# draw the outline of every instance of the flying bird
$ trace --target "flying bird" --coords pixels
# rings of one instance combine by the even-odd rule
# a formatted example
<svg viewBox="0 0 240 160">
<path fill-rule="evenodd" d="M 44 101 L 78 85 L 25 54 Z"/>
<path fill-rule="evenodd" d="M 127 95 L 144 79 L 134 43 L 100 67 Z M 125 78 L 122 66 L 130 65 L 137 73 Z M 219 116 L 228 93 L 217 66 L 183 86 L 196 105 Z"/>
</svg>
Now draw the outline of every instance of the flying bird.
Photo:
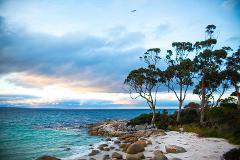
<svg viewBox="0 0 240 160">
<path fill-rule="evenodd" d="M 132 10 L 131 12 L 136 12 L 136 10 Z"/>
</svg>

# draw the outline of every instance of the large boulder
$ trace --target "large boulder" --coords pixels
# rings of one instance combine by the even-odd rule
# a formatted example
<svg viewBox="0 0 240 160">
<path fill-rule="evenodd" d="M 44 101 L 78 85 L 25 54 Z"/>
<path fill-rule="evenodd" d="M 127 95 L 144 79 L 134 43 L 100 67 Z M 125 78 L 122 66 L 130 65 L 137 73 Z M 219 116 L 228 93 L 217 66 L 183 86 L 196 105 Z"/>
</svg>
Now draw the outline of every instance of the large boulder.
<svg viewBox="0 0 240 160">
<path fill-rule="evenodd" d="M 102 144 L 98 146 L 98 149 L 102 151 L 109 145 L 106 144 Z"/>
<path fill-rule="evenodd" d="M 166 152 L 171 153 L 181 153 L 186 152 L 186 149 L 182 148 L 184 147 L 181 147 L 174 145 L 167 145 L 165 146 Z"/>
<path fill-rule="evenodd" d="M 105 141 L 111 141 L 111 138 L 106 138 Z"/>
<path fill-rule="evenodd" d="M 114 143 L 115 144 L 119 144 L 121 142 L 119 140 L 115 140 Z"/>
<path fill-rule="evenodd" d="M 163 153 L 161 150 L 156 150 L 152 153 L 154 154 L 153 159 L 154 160 L 168 160 L 168 159 Z"/>
<path fill-rule="evenodd" d="M 126 152 L 128 148 L 131 144 L 124 144 L 120 147 L 122 147 L 122 151 L 125 152 Z"/>
<path fill-rule="evenodd" d="M 132 144 L 128 147 L 127 151 L 126 160 L 139 160 L 143 158 L 144 157 L 143 150 L 144 152 L 144 148 L 143 145 L 135 143 L 133 144 Z"/>
<path fill-rule="evenodd" d="M 144 147 L 148 146 L 147 145 L 146 141 L 142 140 L 137 140 L 139 141 L 134 142 L 141 145 Z"/>
<path fill-rule="evenodd" d="M 59 160 L 61 159 L 54 157 L 45 155 L 43 156 L 42 156 L 36 159 L 37 160 Z"/>
<path fill-rule="evenodd" d="M 135 154 L 141 152 L 145 151 L 144 150 L 144 147 L 142 145 L 135 143 L 133 144 L 132 144 L 128 147 L 127 152 L 129 154 Z"/>
<path fill-rule="evenodd" d="M 132 154 L 127 154 L 126 156 L 126 160 L 141 160 L 145 157 L 144 156 L 143 152 L 138 152 L 140 153 Z"/>
<path fill-rule="evenodd" d="M 122 159 L 123 156 L 119 153 L 117 152 L 113 152 L 112 154 L 112 158 L 121 159 Z"/>
<path fill-rule="evenodd" d="M 101 151 L 97 150 L 92 150 L 91 153 L 87 154 L 90 156 L 93 156 L 99 153 Z"/>
<path fill-rule="evenodd" d="M 104 155 L 102 160 L 106 160 L 110 159 L 110 157 L 107 153 L 106 155 Z"/>
</svg>

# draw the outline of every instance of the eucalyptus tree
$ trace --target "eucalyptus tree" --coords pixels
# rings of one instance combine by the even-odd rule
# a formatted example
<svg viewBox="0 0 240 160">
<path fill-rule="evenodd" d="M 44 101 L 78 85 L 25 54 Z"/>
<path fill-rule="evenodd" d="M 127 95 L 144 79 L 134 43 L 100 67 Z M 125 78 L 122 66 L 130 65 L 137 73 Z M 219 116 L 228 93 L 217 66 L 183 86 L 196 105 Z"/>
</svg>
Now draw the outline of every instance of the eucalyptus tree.
<svg viewBox="0 0 240 160">
<path fill-rule="evenodd" d="M 239 49 L 230 56 L 228 58 L 227 56 L 226 69 L 228 75 L 228 79 L 229 79 L 231 84 L 234 88 L 235 89 L 234 93 L 231 94 L 234 95 L 237 97 L 238 101 L 237 106 L 239 110 L 240 108 L 240 83 L 239 85 L 240 81 L 240 47 L 239 45 Z"/>
<path fill-rule="evenodd" d="M 227 55 L 227 48 L 225 47 L 218 49 L 214 50 L 214 46 L 217 44 L 217 40 L 214 37 L 214 32 L 217 26 L 213 25 L 208 25 L 205 32 L 206 34 L 206 39 L 202 41 L 197 42 L 193 45 L 196 51 L 196 55 L 194 59 L 194 62 L 197 75 L 198 73 L 199 82 L 196 86 L 194 92 L 195 93 L 199 94 L 201 98 L 201 114 L 200 123 L 203 124 L 204 120 L 204 109 L 206 105 L 208 100 L 207 92 L 207 86 L 210 86 L 211 82 L 218 79 L 218 77 L 215 78 L 211 77 L 214 73 L 219 72 L 223 63 L 223 62 Z"/>
<path fill-rule="evenodd" d="M 156 104 L 157 94 L 160 85 L 159 74 L 159 70 L 156 66 L 160 59 L 161 59 L 159 55 L 159 54 L 161 50 L 158 48 L 154 48 L 147 50 L 142 57 L 139 58 L 144 61 L 147 65 L 147 67 L 145 68 L 141 68 L 133 70 L 130 72 L 124 82 L 124 84 L 128 86 L 128 90 L 130 94 L 131 98 L 135 99 L 140 97 L 144 99 L 147 103 L 153 114 L 151 124 L 155 125 Z"/>
<path fill-rule="evenodd" d="M 227 74 L 226 70 L 222 70 L 224 71 L 215 71 L 207 72 L 204 77 L 208 77 L 205 80 L 205 93 L 206 105 L 210 106 L 211 107 L 217 107 L 221 101 L 222 97 L 229 87 L 229 82 L 227 79 Z M 201 100 L 201 87 L 202 81 L 200 80 L 198 84 L 195 87 L 193 91 L 193 93 L 198 94 L 200 97 Z"/>
<path fill-rule="evenodd" d="M 167 69 L 163 72 L 163 82 L 168 89 L 168 90 L 173 92 L 175 95 L 179 103 L 177 118 L 177 122 L 179 122 L 182 106 L 187 94 L 187 92 L 189 88 L 193 83 L 194 69 L 193 61 L 192 60 L 188 58 L 189 53 L 193 51 L 193 47 L 192 43 L 188 42 L 176 42 L 172 43 L 172 46 L 175 50 L 175 55 L 172 50 L 168 50 L 166 55 L 166 59 L 165 59 L 168 65 Z"/>
</svg>

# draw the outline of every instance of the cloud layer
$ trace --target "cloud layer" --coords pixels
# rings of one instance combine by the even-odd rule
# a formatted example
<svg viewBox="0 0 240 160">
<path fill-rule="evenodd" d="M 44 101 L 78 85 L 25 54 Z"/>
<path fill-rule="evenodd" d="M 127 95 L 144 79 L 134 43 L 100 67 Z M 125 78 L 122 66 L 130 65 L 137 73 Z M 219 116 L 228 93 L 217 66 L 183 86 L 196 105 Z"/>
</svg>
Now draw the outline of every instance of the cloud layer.
<svg viewBox="0 0 240 160">
<path fill-rule="evenodd" d="M 113 105 L 145 106 L 142 101 L 131 101 L 129 97 L 123 89 L 123 82 L 130 70 L 137 68 L 144 65 L 138 58 L 147 50 L 152 47 L 161 47 L 163 57 L 165 50 L 170 48 L 172 41 L 194 41 L 204 38 L 204 27 L 209 24 L 214 24 L 220 29 L 219 43 L 227 46 L 238 47 L 240 34 L 239 29 L 239 2 L 236 0 L 229 0 L 211 1 L 205 0 L 196 2 L 191 0 L 181 1 L 151 1 L 147 0 L 129 1 L 79 1 L 69 0 L 71 1 L 60 0 L 57 2 L 45 0 L 37 1 L 18 0 L 4 1 L 0 1 L 0 96 L 6 97 L 0 102 L 6 102 L 14 104 L 22 104 L 27 103 L 32 104 L 71 104 L 70 100 L 75 102 L 73 104 L 108 106 Z M 172 96 L 163 96 L 161 105 L 166 104 L 170 101 L 172 106 Z M 165 65 L 162 60 L 159 67 L 164 69 Z M 20 97 L 15 95 L 23 95 L 20 100 L 11 97 Z M 135 13 L 129 12 L 134 9 L 138 10 Z M 160 89 L 165 92 L 165 87 Z"/>
</svg>

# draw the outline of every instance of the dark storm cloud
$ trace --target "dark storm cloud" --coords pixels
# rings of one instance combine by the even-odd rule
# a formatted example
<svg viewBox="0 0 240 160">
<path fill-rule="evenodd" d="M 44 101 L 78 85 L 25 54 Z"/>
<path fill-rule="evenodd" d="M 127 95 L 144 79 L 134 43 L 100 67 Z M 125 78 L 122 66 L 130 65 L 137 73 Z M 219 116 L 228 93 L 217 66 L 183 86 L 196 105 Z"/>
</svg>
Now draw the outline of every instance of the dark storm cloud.
<svg viewBox="0 0 240 160">
<path fill-rule="evenodd" d="M 140 33 L 129 33 L 123 28 L 121 29 L 117 28 L 110 31 L 108 37 L 99 37 L 88 35 L 81 33 L 69 34 L 62 37 L 57 37 L 49 35 L 36 33 L 29 33 L 22 29 L 10 31 L 4 22 L 4 18 L 0 17 L 0 74 L 6 74 L 14 72 L 22 72 L 31 74 L 35 74 L 57 78 L 67 78 L 73 81 L 83 80 L 87 80 L 89 85 L 104 86 L 111 86 L 109 91 L 116 92 L 121 90 L 122 83 L 127 73 L 132 69 L 139 67 L 140 63 L 138 58 L 145 50 L 139 47 L 144 40 L 144 35 Z"/>
</svg>

